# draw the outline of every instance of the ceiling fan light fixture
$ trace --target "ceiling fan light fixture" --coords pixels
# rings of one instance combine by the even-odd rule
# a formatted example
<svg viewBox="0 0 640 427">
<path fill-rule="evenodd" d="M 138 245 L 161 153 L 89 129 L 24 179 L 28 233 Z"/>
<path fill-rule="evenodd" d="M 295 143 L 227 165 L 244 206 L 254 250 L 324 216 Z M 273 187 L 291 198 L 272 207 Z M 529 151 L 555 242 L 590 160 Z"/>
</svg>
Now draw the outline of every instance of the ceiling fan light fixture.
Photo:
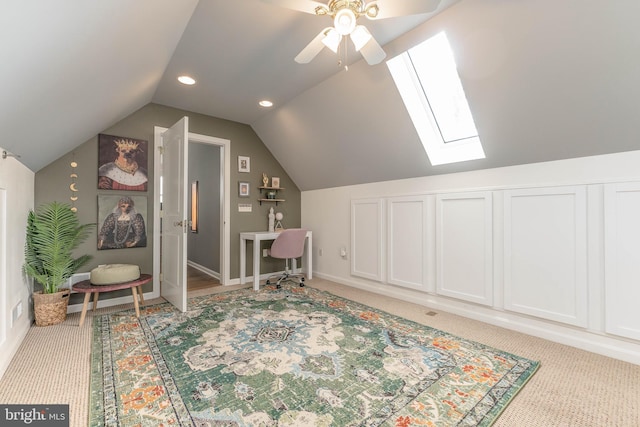
<svg viewBox="0 0 640 427">
<path fill-rule="evenodd" d="M 335 28 L 339 34 L 343 35 L 349 35 L 353 31 L 356 26 L 356 21 L 357 17 L 353 10 L 345 8 L 338 11 L 335 16 L 334 20 L 334 24 Z"/>
<path fill-rule="evenodd" d="M 322 43 L 331 50 L 335 53 L 337 53 L 339 45 L 342 39 L 342 35 L 334 28 L 330 28 L 327 32 L 325 37 L 322 39 Z"/>
<path fill-rule="evenodd" d="M 379 12 L 379 8 L 377 4 L 375 3 L 371 3 L 366 6 L 364 13 L 364 15 L 371 19 L 373 19 L 377 17 Z"/>
<path fill-rule="evenodd" d="M 314 11 L 317 16 L 322 16 L 326 15 L 330 13 L 329 9 L 326 6 L 322 5 L 317 7 L 316 7 Z"/>
<path fill-rule="evenodd" d="M 356 51 L 360 51 L 360 49 L 366 45 L 372 38 L 372 36 L 365 26 L 359 24 L 353 31 L 350 36 L 353 43 Z"/>
</svg>

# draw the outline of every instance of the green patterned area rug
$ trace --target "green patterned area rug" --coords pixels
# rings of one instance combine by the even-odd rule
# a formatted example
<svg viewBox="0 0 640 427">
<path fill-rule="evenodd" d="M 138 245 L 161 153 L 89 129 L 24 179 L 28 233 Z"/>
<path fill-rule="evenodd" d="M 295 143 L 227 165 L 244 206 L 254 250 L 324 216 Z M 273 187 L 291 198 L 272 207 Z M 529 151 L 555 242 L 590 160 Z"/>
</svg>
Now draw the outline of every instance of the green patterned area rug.
<svg viewBox="0 0 640 427">
<path fill-rule="evenodd" d="M 421 426 L 489 426 L 538 368 L 538 363 L 492 348 L 311 288 L 282 288 L 264 287 L 257 293 L 250 288 L 191 299 L 188 312 L 180 313 L 166 303 L 141 309 L 141 319 L 136 319 L 133 310 L 101 316 L 94 319 L 92 363 L 90 425 L 127 426 Z"/>
</svg>

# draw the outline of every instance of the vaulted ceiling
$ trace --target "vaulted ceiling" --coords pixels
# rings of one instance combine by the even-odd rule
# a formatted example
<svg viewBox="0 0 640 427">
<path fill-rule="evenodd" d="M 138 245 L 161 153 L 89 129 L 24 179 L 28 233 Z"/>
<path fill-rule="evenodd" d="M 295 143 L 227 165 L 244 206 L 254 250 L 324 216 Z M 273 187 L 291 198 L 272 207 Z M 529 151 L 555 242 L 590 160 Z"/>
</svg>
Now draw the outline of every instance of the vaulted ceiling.
<svg viewBox="0 0 640 427">
<path fill-rule="evenodd" d="M 356 52 L 347 52 L 348 72 L 337 65 L 338 57 L 326 48 L 310 64 L 300 65 L 292 59 L 330 20 L 252 0 L 116 0 L 89 2 L 82 0 L 25 0 L 0 4 L 0 147 L 21 156 L 21 161 L 35 172 L 90 138 L 150 102 L 250 124 L 301 190 L 306 190 L 569 158 L 640 149 L 640 122 L 636 114 L 640 91 L 640 25 L 640 2 L 629 0 L 596 1 L 592 0 L 443 0 L 435 13 L 364 22 L 390 58 L 434 34 L 445 30 L 455 53 L 458 69 L 486 154 L 486 159 L 431 167 L 384 62 L 370 67 Z M 184 72 L 197 78 L 196 86 L 181 86 L 175 78 Z M 276 104 L 270 111 L 260 108 L 256 103 L 266 97 Z"/>
</svg>

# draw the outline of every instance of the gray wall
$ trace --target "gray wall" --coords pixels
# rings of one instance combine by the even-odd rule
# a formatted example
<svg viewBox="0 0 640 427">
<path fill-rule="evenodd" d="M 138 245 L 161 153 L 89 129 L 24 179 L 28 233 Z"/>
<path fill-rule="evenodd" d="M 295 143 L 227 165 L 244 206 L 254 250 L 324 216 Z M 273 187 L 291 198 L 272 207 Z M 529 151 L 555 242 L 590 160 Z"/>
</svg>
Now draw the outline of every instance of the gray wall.
<svg viewBox="0 0 640 427">
<path fill-rule="evenodd" d="M 187 238 L 188 260 L 215 272 L 220 273 L 220 224 L 221 220 L 220 213 L 221 206 L 220 199 L 221 194 L 220 187 L 220 147 L 211 145 L 189 142 L 189 183 L 198 182 L 198 228 L 196 233 L 189 232 Z"/>
<path fill-rule="evenodd" d="M 282 196 L 287 202 L 278 204 L 277 211 L 284 213 L 284 227 L 289 228 L 300 226 L 300 191 L 288 175 L 251 128 L 247 125 L 151 103 L 100 133 L 146 140 L 153 146 L 153 126 L 169 127 L 184 116 L 189 116 L 190 132 L 231 140 L 231 160 L 230 185 L 231 191 L 230 258 L 230 278 L 239 278 L 239 233 L 245 231 L 267 230 L 268 224 L 267 213 L 271 204 L 259 205 L 257 188 L 261 183 L 263 171 L 270 176 L 281 177 Z M 35 180 L 35 206 L 51 201 L 69 202 L 70 163 L 73 159 L 79 164 L 74 172 L 78 174 L 77 185 L 79 198 L 76 204 L 81 223 L 97 223 L 97 195 L 102 194 L 125 194 L 148 197 L 147 247 L 98 251 L 96 247 L 97 236 L 96 230 L 78 251 L 92 255 L 94 260 L 82 270 L 88 271 L 100 264 L 124 262 L 138 264 L 144 273 L 151 273 L 153 269 L 153 233 L 156 226 L 153 222 L 154 207 L 153 203 L 154 185 L 150 179 L 147 192 L 120 192 L 97 189 L 98 139 L 97 135 L 87 141 L 79 143 L 76 149 L 58 159 L 36 173 Z M 237 156 L 248 156 L 251 160 L 251 173 L 239 173 L 237 167 Z M 249 198 L 239 198 L 237 189 L 239 180 L 251 183 L 251 193 Z M 264 260 L 262 271 L 267 272 L 282 269 L 281 262 L 274 260 Z M 238 203 L 253 203 L 253 213 L 238 213 Z M 148 153 L 148 173 L 151 178 L 154 172 L 153 153 Z M 129 295 L 128 291 L 108 293 L 104 298 Z M 147 284 L 143 290 L 151 291 L 151 284 Z M 77 295 L 71 303 L 78 302 Z"/>
</svg>

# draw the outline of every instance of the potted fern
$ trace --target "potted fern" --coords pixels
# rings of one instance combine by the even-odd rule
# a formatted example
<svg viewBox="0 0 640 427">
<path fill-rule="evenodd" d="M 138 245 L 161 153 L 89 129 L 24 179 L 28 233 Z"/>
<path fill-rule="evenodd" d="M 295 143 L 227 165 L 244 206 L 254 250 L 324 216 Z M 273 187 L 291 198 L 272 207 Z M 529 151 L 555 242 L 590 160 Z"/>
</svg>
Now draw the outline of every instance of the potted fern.
<svg viewBox="0 0 640 427">
<path fill-rule="evenodd" d="M 69 205 L 57 202 L 51 202 L 41 206 L 35 211 L 31 210 L 27 219 L 24 272 L 27 276 L 32 278 L 42 286 L 42 290 L 33 292 L 35 318 L 37 326 L 46 326 L 56 324 L 65 320 L 70 290 L 62 287 L 73 274 L 89 261 L 92 257 L 86 254 L 77 257 L 73 257 L 73 252 L 89 235 L 91 229 L 95 224 L 80 224 L 76 214 Z"/>
</svg>

